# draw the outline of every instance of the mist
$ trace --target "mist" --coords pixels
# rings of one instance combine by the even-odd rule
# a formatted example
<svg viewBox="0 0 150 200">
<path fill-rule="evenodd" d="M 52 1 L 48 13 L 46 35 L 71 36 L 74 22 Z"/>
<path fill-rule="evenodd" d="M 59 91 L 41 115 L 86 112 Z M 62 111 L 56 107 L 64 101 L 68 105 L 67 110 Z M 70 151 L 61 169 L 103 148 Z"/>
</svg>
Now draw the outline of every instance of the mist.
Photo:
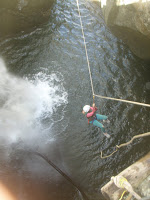
<svg viewBox="0 0 150 200">
<path fill-rule="evenodd" d="M 45 75 L 44 73 L 40 73 L 36 75 L 30 81 L 27 77 L 25 78 L 21 78 L 14 75 L 9 72 L 6 67 L 4 61 L 0 58 L 0 141 L 0 145 L 4 146 L 9 149 L 9 145 L 15 143 L 19 142 L 25 145 L 34 147 L 41 146 L 41 149 L 48 141 L 52 143 L 55 139 L 51 130 L 54 122 L 55 121 L 51 120 L 53 113 L 57 112 L 57 109 L 62 105 L 67 104 L 67 94 L 64 88 L 61 83 L 60 77 L 56 74 Z"/>
</svg>

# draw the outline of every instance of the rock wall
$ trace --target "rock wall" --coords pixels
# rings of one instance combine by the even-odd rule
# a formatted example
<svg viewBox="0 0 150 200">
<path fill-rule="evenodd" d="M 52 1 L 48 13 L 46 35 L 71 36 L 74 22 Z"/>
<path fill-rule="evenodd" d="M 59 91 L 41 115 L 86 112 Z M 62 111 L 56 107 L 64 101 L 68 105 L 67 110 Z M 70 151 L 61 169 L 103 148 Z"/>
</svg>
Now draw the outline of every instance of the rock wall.
<svg viewBox="0 0 150 200">
<path fill-rule="evenodd" d="M 150 60 L 150 0 L 101 0 L 101 6 L 104 17 L 106 23 L 110 29 L 114 34 L 125 42 L 130 48 L 133 53 L 139 57 L 145 60 Z"/>
<path fill-rule="evenodd" d="M 1 0 L 0 3 L 0 35 L 4 35 L 14 33 L 18 33 L 18 32 L 26 30 L 38 25 L 45 21 L 50 15 L 50 9 L 54 1 L 55 0 Z"/>
</svg>

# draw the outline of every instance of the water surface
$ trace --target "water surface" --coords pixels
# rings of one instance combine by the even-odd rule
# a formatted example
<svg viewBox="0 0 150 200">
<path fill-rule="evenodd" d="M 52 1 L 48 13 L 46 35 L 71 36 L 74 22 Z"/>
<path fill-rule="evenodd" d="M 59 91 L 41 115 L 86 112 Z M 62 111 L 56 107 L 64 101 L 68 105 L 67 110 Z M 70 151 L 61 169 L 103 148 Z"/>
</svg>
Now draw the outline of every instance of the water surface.
<svg viewBox="0 0 150 200">
<path fill-rule="evenodd" d="M 48 199 L 59 200 L 74 199 L 78 200 L 82 198 L 78 191 L 42 159 L 27 152 L 35 150 L 40 152 L 45 155 L 50 159 L 72 178 L 85 192 L 90 200 L 104 199 L 101 194 L 100 188 L 110 180 L 111 176 L 116 175 L 131 164 L 146 154 L 149 150 L 149 138 L 144 138 L 134 141 L 133 144 L 121 149 L 114 155 L 106 159 L 100 159 L 100 153 L 103 149 L 105 154 L 109 154 L 113 151 L 115 146 L 128 141 L 135 135 L 148 132 L 150 127 L 149 114 L 149 108 L 96 98 L 96 103 L 100 113 L 108 116 L 111 124 L 105 124 L 107 132 L 111 135 L 111 139 L 106 138 L 99 129 L 87 124 L 86 117 L 81 114 L 82 108 L 85 104 L 92 104 L 92 94 L 84 46 L 80 24 L 76 2 L 68 0 L 65 1 L 57 0 L 52 9 L 48 22 L 27 33 L 23 32 L 17 35 L 3 38 L 0 41 L 0 52 L 6 64 L 1 61 L 0 78 L 0 131 L 1 167 L 0 172 L 3 182 L 18 199 L 25 200 L 39 200 Z M 146 84 L 149 80 L 149 75 L 150 71 L 147 64 L 135 57 L 124 43 L 111 34 L 110 30 L 105 25 L 100 8 L 97 4 L 80 0 L 80 6 L 86 41 L 91 69 L 94 88 L 96 94 L 142 102 L 149 103 L 150 93 L 146 88 Z"/>
</svg>

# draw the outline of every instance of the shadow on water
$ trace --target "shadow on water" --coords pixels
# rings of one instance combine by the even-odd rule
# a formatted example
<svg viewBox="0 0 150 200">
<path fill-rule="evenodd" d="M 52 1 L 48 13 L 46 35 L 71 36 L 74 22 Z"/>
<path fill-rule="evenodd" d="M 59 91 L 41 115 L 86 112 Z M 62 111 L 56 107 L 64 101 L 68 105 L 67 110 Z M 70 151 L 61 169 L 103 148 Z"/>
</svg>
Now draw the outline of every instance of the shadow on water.
<svg viewBox="0 0 150 200">
<path fill-rule="evenodd" d="M 28 33 L 33 30 L 41 24 L 47 21 L 51 12 L 51 9 L 55 0 L 51 0 L 47 1 L 47 0 L 40 1 L 30 0 L 32 1 L 24 0 L 11 1 L 9 0 L 1 0 L 0 5 L 0 25 L 1 29 L 0 30 L 0 38 L 1 36 L 10 35 L 14 35 L 18 33 L 25 34 L 26 30 Z"/>
<path fill-rule="evenodd" d="M 135 135 L 149 131 L 150 126 L 148 122 L 150 117 L 148 108 L 100 99 L 96 98 L 96 104 L 99 108 L 99 112 L 108 116 L 110 121 L 109 125 L 105 124 L 107 130 L 111 137 L 109 140 L 97 128 L 87 124 L 86 118 L 81 113 L 83 105 L 92 103 L 91 89 L 79 19 L 76 5 L 76 1 L 72 1 L 68 0 L 64 2 L 58 0 L 52 9 L 50 20 L 46 23 L 35 30 L 29 33 L 17 35 L 6 39 L 1 38 L 0 47 L 0 54 L 4 57 L 11 75 L 7 73 L 0 78 L 1 105 L 0 109 L 1 115 L 0 119 L 1 127 L 1 141 L 0 145 L 1 151 L 1 167 L 0 171 L 3 182 L 13 191 L 17 199 L 32 200 L 50 199 L 57 200 L 73 199 L 78 200 L 82 198 L 73 187 L 52 169 L 40 158 L 27 156 L 19 151 L 31 149 L 41 152 L 56 164 L 61 169 L 69 175 L 75 182 L 79 184 L 90 200 L 103 199 L 100 189 L 110 178 L 112 175 L 116 175 L 135 161 L 145 155 L 149 150 L 149 138 L 138 139 L 131 145 L 126 148 L 122 149 L 111 157 L 104 160 L 100 159 L 100 151 L 104 149 L 107 154 L 111 153 L 115 145 L 129 141 Z M 105 25 L 102 17 L 100 8 L 90 2 L 81 1 L 81 14 L 83 17 L 83 22 L 94 86 L 96 93 L 101 95 L 149 103 L 149 91 L 145 85 L 149 80 L 149 70 L 148 65 L 134 56 L 122 41 L 113 36 L 110 31 Z"/>
<path fill-rule="evenodd" d="M 12 144 L 9 148 L 10 152 L 9 157 L 6 165 L 6 154 L 5 158 L 1 152 L 1 183 L 6 186 L 7 190 L 11 191 L 15 199 L 38 199 L 42 200 L 43 198 L 54 199 L 72 199 L 76 191 L 72 185 L 72 184 L 67 181 L 63 176 L 56 171 L 56 168 L 59 172 L 59 168 L 52 163 L 54 162 L 58 164 L 65 172 L 59 151 L 58 144 L 54 143 L 49 147 L 47 148 L 47 152 L 50 152 L 47 157 L 37 152 L 32 151 L 34 150 L 29 151 L 29 147 L 22 148 L 22 142 Z M 54 161 L 50 161 L 49 158 Z M 84 196 L 84 191 L 83 194 Z"/>
</svg>

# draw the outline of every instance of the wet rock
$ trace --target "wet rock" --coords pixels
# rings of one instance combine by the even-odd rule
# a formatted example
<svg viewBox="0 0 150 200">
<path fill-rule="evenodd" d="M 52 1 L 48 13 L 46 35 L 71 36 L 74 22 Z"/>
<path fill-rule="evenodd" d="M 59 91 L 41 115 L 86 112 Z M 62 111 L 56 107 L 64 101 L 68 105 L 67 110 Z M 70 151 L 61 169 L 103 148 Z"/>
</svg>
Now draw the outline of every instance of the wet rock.
<svg viewBox="0 0 150 200">
<path fill-rule="evenodd" d="M 142 0 L 118 0 L 114 1 L 110 0 L 101 0 L 101 6 L 105 21 L 108 26 L 116 36 L 123 40 L 130 48 L 133 53 L 137 56 L 145 60 L 150 60 L 150 1 Z"/>
<path fill-rule="evenodd" d="M 27 30 L 36 26 L 42 23 L 46 20 L 47 20 L 50 15 L 50 10 L 54 0 L 1 0 L 0 3 L 0 35 L 4 35 L 14 33 L 18 33 L 18 32 Z"/>
</svg>

